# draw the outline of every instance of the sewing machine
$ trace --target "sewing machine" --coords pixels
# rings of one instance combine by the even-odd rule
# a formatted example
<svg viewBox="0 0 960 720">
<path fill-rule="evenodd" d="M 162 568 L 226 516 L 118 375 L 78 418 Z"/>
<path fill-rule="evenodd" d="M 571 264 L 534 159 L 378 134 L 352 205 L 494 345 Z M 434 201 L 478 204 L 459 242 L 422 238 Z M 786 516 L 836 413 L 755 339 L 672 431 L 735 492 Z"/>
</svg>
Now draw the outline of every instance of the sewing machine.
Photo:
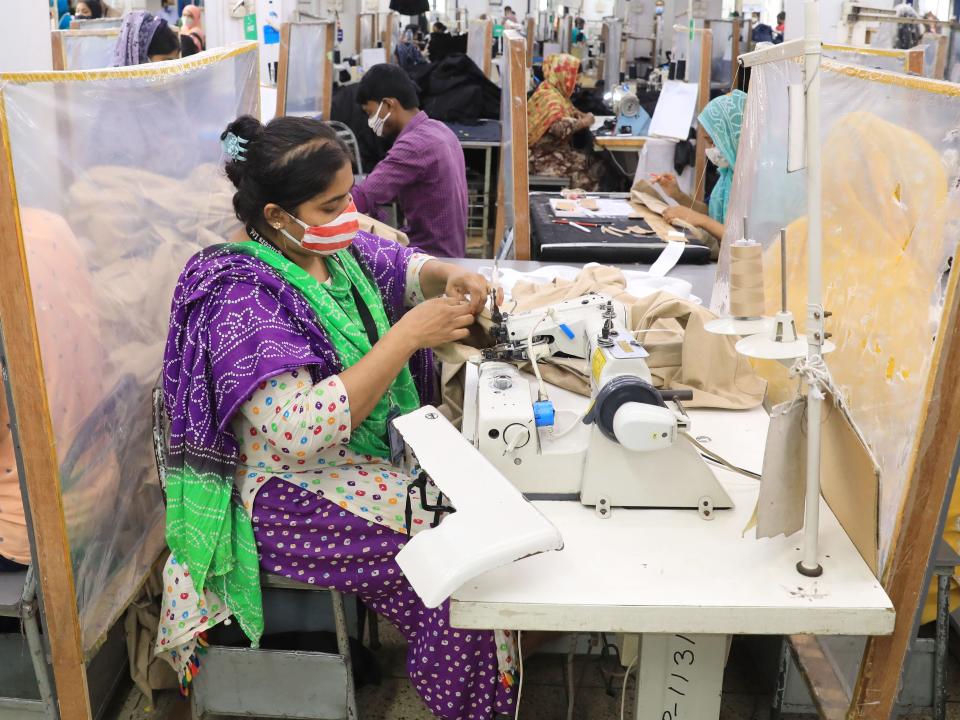
<svg viewBox="0 0 960 720">
<path fill-rule="evenodd" d="M 612 507 L 696 508 L 704 518 L 711 519 L 714 510 L 733 507 L 730 499 L 689 438 L 690 422 L 680 403 L 686 393 L 655 390 L 646 360 L 648 353 L 627 328 L 625 307 L 605 296 L 592 294 L 537 310 L 514 314 L 493 313 L 495 346 L 486 350 L 465 402 L 476 405 L 465 410 L 464 431 L 481 453 L 525 495 L 541 497 L 578 497 L 585 505 L 594 506 L 601 517 L 609 517 Z M 567 409 L 558 410 L 550 398 L 545 384 L 519 371 L 514 363 L 555 356 L 590 359 L 591 401 L 585 416 Z"/>
<path fill-rule="evenodd" d="M 639 137 L 647 134 L 651 121 L 651 117 L 642 107 L 636 94 L 630 91 L 626 85 L 618 85 L 611 92 L 604 94 L 604 99 L 613 109 L 616 118 L 612 131 L 612 135 L 627 135 Z"/>
</svg>

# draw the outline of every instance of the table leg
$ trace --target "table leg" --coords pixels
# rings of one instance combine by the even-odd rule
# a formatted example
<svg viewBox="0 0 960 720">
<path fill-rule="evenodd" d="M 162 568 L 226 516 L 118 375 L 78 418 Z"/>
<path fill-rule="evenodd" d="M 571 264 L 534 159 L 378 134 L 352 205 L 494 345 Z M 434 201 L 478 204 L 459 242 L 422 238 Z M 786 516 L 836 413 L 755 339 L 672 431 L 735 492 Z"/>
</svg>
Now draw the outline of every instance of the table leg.
<svg viewBox="0 0 960 720">
<path fill-rule="evenodd" d="M 722 682 L 729 638 L 723 635 L 644 634 L 641 639 L 635 720 L 709 720 L 720 716 Z"/>
</svg>

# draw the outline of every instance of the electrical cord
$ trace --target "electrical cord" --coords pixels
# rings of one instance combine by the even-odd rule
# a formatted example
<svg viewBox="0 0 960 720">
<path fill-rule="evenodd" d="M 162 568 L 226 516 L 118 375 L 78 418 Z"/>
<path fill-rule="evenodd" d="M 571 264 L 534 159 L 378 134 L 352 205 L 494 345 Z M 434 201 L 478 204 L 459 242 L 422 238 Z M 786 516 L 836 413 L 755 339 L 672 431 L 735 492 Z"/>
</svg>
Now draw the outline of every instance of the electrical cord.
<svg viewBox="0 0 960 720">
<path fill-rule="evenodd" d="M 523 663 L 522 640 L 522 631 L 517 630 L 518 656 L 518 666 L 520 677 L 515 712 L 515 720 L 517 720 L 519 716 L 522 694 L 524 678 Z"/>
<path fill-rule="evenodd" d="M 533 338 L 536 330 L 543 321 L 554 311 L 550 307 L 531 328 L 527 336 L 526 343 L 528 358 L 532 365 L 538 384 L 538 400 L 545 400 L 549 398 L 539 367 L 538 358 L 534 355 L 533 348 Z"/>
<path fill-rule="evenodd" d="M 633 659 L 629 665 L 625 673 L 622 688 L 620 716 L 620 720 L 625 720 L 626 692 L 631 670 L 637 662 L 639 655 Z"/>
<path fill-rule="evenodd" d="M 576 419 L 567 427 L 561 431 L 552 433 L 551 438 L 555 440 L 562 438 L 574 430 L 578 426 L 580 425 L 585 415 L 568 409 L 557 410 L 557 414 L 564 413 L 575 415 Z"/>
</svg>

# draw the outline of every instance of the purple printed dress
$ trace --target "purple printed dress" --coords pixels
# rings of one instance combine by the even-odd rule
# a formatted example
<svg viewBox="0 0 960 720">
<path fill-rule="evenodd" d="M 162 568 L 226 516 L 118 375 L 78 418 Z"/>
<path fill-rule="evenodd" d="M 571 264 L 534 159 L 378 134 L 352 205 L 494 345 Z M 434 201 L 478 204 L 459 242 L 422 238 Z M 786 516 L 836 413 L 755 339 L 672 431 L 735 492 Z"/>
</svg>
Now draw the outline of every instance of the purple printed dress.
<svg viewBox="0 0 960 720">
<path fill-rule="evenodd" d="M 225 294 L 245 298 L 232 312 L 249 318 L 263 312 L 270 318 L 259 331 L 263 338 L 252 345 L 275 356 L 271 369 L 245 381 L 228 422 L 236 442 L 235 496 L 250 515 L 263 571 L 357 595 L 367 605 L 396 626 L 408 642 L 407 670 L 412 683 L 431 712 L 439 718 L 481 720 L 498 713 L 513 714 L 516 676 L 512 633 L 462 630 L 450 627 L 448 602 L 435 609 L 427 609 L 403 575 L 394 558 L 406 542 L 404 515 L 408 479 L 384 459 L 356 455 L 349 450 L 350 404 L 335 363 L 317 364 L 317 337 L 301 363 L 296 362 L 296 350 L 284 357 L 272 328 L 277 324 L 276 292 L 237 293 L 234 286 Z M 402 314 L 403 308 L 420 302 L 419 270 L 429 258 L 385 240 L 360 232 L 353 251 L 377 283 L 392 322 Z M 211 625 L 230 614 L 224 603 L 208 594 L 195 614 Z M 280 303 L 300 321 L 309 320 L 310 309 L 285 296 Z M 427 528 L 432 519 L 414 503 L 413 532 Z M 428 393 L 423 363 L 415 371 L 422 398 Z M 174 565 L 170 582 L 189 583 L 191 579 Z M 321 332 L 315 322 L 301 323 L 311 333 Z M 237 367 L 250 366 L 250 361 L 238 360 Z"/>
</svg>

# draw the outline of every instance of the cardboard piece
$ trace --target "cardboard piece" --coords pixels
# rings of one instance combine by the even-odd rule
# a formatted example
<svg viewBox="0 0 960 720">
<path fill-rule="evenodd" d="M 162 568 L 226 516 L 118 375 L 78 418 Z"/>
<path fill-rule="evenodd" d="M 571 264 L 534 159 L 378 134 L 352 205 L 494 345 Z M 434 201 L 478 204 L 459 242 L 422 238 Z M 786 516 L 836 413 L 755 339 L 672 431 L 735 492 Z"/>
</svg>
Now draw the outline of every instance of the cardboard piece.
<svg viewBox="0 0 960 720">
<path fill-rule="evenodd" d="M 876 574 L 879 566 L 879 505 L 880 469 L 863 439 L 853 424 L 847 412 L 829 396 L 825 403 L 821 434 L 821 494 L 871 570 Z M 776 406 L 772 412 L 763 466 L 763 476 L 756 515 L 757 537 L 774 537 L 780 534 L 791 535 L 803 528 L 806 461 L 806 407 L 804 402 L 791 402 Z"/>
</svg>

